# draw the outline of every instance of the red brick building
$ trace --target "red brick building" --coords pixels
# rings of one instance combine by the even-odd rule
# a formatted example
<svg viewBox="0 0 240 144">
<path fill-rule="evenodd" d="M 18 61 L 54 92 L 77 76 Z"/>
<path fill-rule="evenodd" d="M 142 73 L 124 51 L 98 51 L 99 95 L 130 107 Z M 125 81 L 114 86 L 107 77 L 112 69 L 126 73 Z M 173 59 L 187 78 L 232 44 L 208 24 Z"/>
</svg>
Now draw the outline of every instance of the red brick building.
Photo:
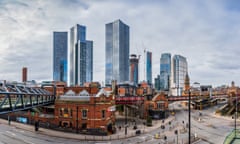
<svg viewBox="0 0 240 144">
<path fill-rule="evenodd" d="M 142 84 L 141 82 L 137 88 L 136 93 L 139 97 L 140 96 L 153 95 L 153 88 L 146 82 L 142 82 Z"/>
<path fill-rule="evenodd" d="M 89 93 L 86 89 L 79 92 L 73 90 L 75 89 L 68 88 L 68 90 L 65 94 L 65 95 L 58 97 L 60 98 L 55 101 L 55 123 L 62 127 L 76 129 L 76 131 L 83 132 L 91 131 L 91 130 L 100 132 L 105 133 L 113 133 L 114 131 L 115 119 L 115 113 L 114 115 L 115 107 L 115 103 L 111 91 L 106 91 L 102 89 L 96 94 Z"/>
<path fill-rule="evenodd" d="M 159 93 L 155 95 L 152 99 L 153 100 L 146 100 L 144 103 L 144 115 L 145 119 L 148 115 L 150 116 L 154 119 L 161 119 L 166 118 L 168 110 L 168 102 L 167 95 L 166 95 L 163 93 Z"/>
</svg>

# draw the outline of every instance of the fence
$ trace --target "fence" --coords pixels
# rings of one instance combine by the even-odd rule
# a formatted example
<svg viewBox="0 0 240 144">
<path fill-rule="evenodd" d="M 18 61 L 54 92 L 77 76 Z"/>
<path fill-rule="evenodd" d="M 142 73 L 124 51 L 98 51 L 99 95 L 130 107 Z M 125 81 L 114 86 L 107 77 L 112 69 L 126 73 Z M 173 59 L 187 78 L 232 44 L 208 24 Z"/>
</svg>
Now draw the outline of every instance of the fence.
<svg viewBox="0 0 240 144">
<path fill-rule="evenodd" d="M 235 130 L 233 130 L 225 139 L 223 144 L 232 144 L 236 139 L 240 139 L 240 130 L 236 130 L 236 136 L 235 134 Z"/>
</svg>

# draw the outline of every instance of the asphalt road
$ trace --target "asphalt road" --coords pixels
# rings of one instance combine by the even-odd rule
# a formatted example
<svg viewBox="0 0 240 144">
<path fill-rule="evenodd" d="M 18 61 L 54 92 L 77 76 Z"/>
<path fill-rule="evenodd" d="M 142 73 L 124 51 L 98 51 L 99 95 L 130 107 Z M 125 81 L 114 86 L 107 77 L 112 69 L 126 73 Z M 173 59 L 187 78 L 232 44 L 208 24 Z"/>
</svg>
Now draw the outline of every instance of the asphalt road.
<svg viewBox="0 0 240 144">
<path fill-rule="evenodd" d="M 31 131 L 26 131 L 10 126 L 4 124 L 0 124 L 0 144 L 72 144 L 87 143 L 85 144 L 90 143 L 92 142 L 84 142 L 72 139 L 66 139 L 55 137 L 51 137 L 44 135 L 36 133 L 30 132 Z M 94 143 L 93 141 L 92 143 Z"/>
<path fill-rule="evenodd" d="M 180 105 L 178 101 L 172 105 L 176 111 L 175 118 L 170 124 L 165 122 L 157 121 L 165 125 L 165 129 L 158 128 L 147 133 L 139 135 L 140 136 L 133 137 L 126 139 L 108 141 L 81 141 L 73 139 L 68 139 L 57 137 L 52 137 L 41 134 L 37 132 L 26 131 L 4 124 L 0 124 L 0 144 L 130 144 L 141 143 L 156 144 L 160 143 L 160 144 L 168 142 L 171 143 L 177 143 L 177 139 L 179 144 L 186 143 L 188 139 L 188 134 L 186 124 L 188 120 L 188 110 Z M 195 134 L 199 138 L 204 139 L 194 143 L 198 144 L 214 144 L 223 143 L 225 138 L 232 130 L 234 126 L 234 120 L 228 120 L 218 117 L 213 116 L 213 112 L 221 105 L 201 111 L 196 110 L 192 110 L 191 117 L 191 124 L 192 122 L 191 128 L 192 136 L 193 138 Z M 162 139 L 155 139 L 154 136 L 159 133 L 161 137 L 166 136 L 167 138 L 166 140 Z M 139 126 L 139 129 L 144 129 L 143 126 Z M 178 135 L 174 134 L 177 129 L 178 131 Z M 133 128 L 131 124 L 129 128 Z M 199 112 L 201 112 L 201 116 L 200 117 Z M 184 127 L 186 130 L 183 131 Z M 153 122 L 154 125 L 156 122 Z M 124 129 L 121 130 L 124 131 Z"/>
</svg>

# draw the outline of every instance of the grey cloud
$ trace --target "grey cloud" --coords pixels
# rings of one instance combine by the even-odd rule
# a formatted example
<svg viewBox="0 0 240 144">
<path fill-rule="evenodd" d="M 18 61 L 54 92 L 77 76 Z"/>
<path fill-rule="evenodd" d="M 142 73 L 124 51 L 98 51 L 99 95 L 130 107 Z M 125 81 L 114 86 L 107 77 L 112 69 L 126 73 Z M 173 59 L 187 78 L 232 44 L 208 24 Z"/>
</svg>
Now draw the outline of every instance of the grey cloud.
<svg viewBox="0 0 240 144">
<path fill-rule="evenodd" d="M 23 7 L 28 7 L 30 6 L 26 3 L 19 0 L 1 0 L 0 3 L 0 5 L 15 5 Z"/>
<path fill-rule="evenodd" d="M 3 56 L 0 62 L 4 67 L 0 72 L 0 79 L 7 78 L 20 77 L 19 70 L 23 65 L 27 65 L 31 71 L 31 79 L 41 80 L 46 79 L 51 79 L 52 75 L 52 32 L 56 30 L 61 31 L 67 31 L 76 23 L 87 25 L 87 39 L 94 40 L 94 80 L 104 81 L 105 69 L 105 24 L 116 19 L 121 19 L 130 26 L 130 52 L 142 55 L 140 64 L 140 79 L 143 79 L 143 51 L 144 47 L 153 52 L 153 77 L 159 74 L 160 64 L 160 55 L 164 52 L 169 52 L 173 54 L 180 54 L 186 57 L 188 61 L 191 80 L 203 83 L 223 84 L 227 82 L 238 78 L 236 73 L 240 73 L 239 65 L 233 61 L 238 59 L 240 40 L 240 29 L 239 31 L 240 21 L 238 18 L 240 15 L 238 11 L 226 7 L 227 0 L 218 2 L 208 0 L 190 1 L 140 1 L 136 4 L 131 1 L 111 1 L 107 0 L 101 1 L 83 1 L 79 0 L 66 1 L 62 0 L 54 1 L 18 1 L 18 2 L 27 4 L 28 8 L 22 9 L 26 6 L 18 6 L 11 3 L 12 7 L 4 7 L 10 3 L 8 1 L 0 2 L 0 7 L 6 8 L 9 12 L 3 14 L 9 19 L 0 24 L 1 31 L 0 42 L 3 45 L 0 51 Z M 3 61 L 10 65 L 11 68 L 4 64 Z M 11 43 L 14 43 L 14 47 L 11 47 Z M 11 74 L 5 74 L 10 70 Z M 11 73 L 15 71 L 15 76 Z"/>
</svg>

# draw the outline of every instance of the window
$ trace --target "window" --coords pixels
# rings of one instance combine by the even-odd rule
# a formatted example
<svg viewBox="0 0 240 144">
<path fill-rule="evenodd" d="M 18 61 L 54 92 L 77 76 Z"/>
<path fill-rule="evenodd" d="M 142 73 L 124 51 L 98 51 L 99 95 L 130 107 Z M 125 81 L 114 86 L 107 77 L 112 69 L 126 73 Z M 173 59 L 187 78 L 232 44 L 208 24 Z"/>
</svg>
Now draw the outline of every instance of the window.
<svg viewBox="0 0 240 144">
<path fill-rule="evenodd" d="M 149 109 L 153 109 L 154 108 L 153 104 L 149 104 Z"/>
<path fill-rule="evenodd" d="M 68 117 L 69 116 L 68 111 L 68 109 L 66 108 L 64 108 L 64 112 L 63 116 L 66 117 Z"/>
<path fill-rule="evenodd" d="M 59 116 L 62 117 L 63 116 L 62 109 L 59 109 Z"/>
<path fill-rule="evenodd" d="M 106 111 L 104 110 L 102 110 L 102 118 L 105 118 L 106 116 Z"/>
<path fill-rule="evenodd" d="M 147 94 L 147 89 L 145 87 L 143 90 L 143 94 Z"/>
<path fill-rule="evenodd" d="M 164 110 L 165 108 L 165 103 L 161 101 L 159 102 L 157 102 L 157 109 Z"/>
<path fill-rule="evenodd" d="M 71 118 L 73 114 L 73 110 L 71 109 L 70 109 L 70 116 Z"/>
<path fill-rule="evenodd" d="M 87 110 L 83 109 L 85 110 L 82 110 L 82 118 L 87 118 Z"/>
</svg>

